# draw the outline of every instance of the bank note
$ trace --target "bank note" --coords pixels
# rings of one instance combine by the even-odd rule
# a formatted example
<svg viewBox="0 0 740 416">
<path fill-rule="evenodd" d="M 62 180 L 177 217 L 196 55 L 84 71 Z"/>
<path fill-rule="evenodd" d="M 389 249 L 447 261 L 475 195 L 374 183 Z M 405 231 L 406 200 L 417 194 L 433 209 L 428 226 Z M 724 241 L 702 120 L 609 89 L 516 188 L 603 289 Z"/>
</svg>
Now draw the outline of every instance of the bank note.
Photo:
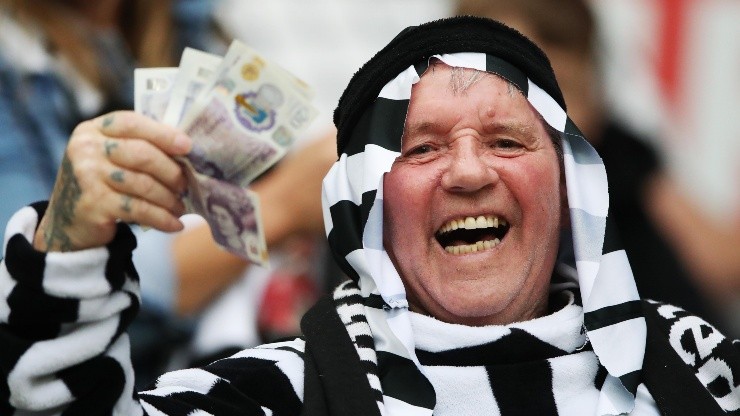
<svg viewBox="0 0 740 416">
<path fill-rule="evenodd" d="M 179 127 L 193 139 L 193 150 L 186 156 L 176 158 L 182 166 L 188 181 L 188 189 L 183 199 L 187 212 L 201 215 L 208 222 L 215 240 L 220 246 L 257 264 L 268 266 L 268 256 L 257 195 L 247 188 L 251 181 L 279 160 L 293 143 L 297 134 L 304 130 L 317 114 L 310 101 L 314 94 L 310 87 L 284 69 L 270 62 L 256 51 L 236 40 L 223 58 L 193 49 L 185 49 L 178 68 L 155 68 L 138 70 L 135 93 L 135 110 L 165 123 Z"/>
<path fill-rule="evenodd" d="M 134 86 L 135 90 L 134 99 L 134 109 L 135 111 L 148 116 L 158 121 L 162 121 L 173 90 L 174 85 L 179 69 L 176 67 L 165 67 L 163 68 L 138 68 L 134 70 Z"/>
<path fill-rule="evenodd" d="M 215 78 L 188 111 L 181 123 L 181 128 L 194 140 L 193 151 L 187 156 L 197 172 L 244 187 L 285 155 L 299 133 L 306 129 L 317 114 L 317 110 L 306 97 L 307 91 L 297 84 L 294 77 L 287 77 L 285 71 L 236 40 L 224 58 Z"/>
<path fill-rule="evenodd" d="M 269 259 L 264 232 L 258 195 L 253 191 L 197 173 L 184 159 L 185 172 L 189 183 L 187 194 L 185 199 L 188 212 L 199 214 L 207 221 L 214 239 L 221 247 L 228 251 L 263 267 L 269 267 Z"/>
<path fill-rule="evenodd" d="M 223 60 L 221 56 L 204 52 L 199 50 L 187 47 L 182 54 L 179 64 L 179 70 L 175 79 L 171 94 L 162 121 L 167 124 L 174 126 L 178 126 L 184 115 L 192 105 L 205 90 L 206 86 L 210 83 Z"/>
</svg>

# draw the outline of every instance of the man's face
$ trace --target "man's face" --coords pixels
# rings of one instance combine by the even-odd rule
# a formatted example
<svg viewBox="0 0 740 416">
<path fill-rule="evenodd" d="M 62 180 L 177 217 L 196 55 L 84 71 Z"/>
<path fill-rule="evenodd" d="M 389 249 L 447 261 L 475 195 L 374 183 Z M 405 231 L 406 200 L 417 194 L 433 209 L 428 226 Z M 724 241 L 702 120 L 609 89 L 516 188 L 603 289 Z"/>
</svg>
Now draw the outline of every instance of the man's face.
<svg viewBox="0 0 740 416">
<path fill-rule="evenodd" d="M 539 117 L 523 95 L 497 76 L 486 75 L 464 93 L 453 93 L 450 87 L 450 67 L 440 64 L 428 70 L 413 88 L 406 123 L 401 154 L 384 178 L 384 244 L 405 285 L 412 310 L 431 315 L 443 321 L 471 325 L 502 324 L 536 318 L 546 311 L 549 282 L 558 249 L 563 193 L 560 166 L 555 148 Z"/>
</svg>

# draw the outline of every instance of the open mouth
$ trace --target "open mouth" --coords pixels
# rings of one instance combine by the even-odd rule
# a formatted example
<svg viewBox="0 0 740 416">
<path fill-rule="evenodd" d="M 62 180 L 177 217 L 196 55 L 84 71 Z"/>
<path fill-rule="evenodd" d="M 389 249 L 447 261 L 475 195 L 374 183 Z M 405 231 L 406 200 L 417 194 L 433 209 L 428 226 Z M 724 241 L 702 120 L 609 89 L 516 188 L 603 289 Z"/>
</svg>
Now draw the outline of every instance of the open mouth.
<svg viewBox="0 0 740 416">
<path fill-rule="evenodd" d="M 435 236 L 440 245 L 449 253 L 454 254 L 466 254 L 491 249 L 497 246 L 505 236 L 509 229 L 507 221 L 496 216 L 481 216 L 475 217 L 468 217 L 452 220 L 442 226 L 437 232 Z"/>
</svg>

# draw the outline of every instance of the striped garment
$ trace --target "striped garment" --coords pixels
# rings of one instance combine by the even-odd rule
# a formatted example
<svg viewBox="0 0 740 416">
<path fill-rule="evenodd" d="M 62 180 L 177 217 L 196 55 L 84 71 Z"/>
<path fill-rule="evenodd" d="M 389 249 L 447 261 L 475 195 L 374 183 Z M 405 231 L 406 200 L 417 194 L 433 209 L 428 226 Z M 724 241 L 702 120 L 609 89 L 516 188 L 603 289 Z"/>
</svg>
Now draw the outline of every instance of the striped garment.
<svg viewBox="0 0 740 416">
<path fill-rule="evenodd" d="M 403 32 L 354 76 L 336 112 L 340 157 L 324 180 L 323 207 L 328 238 L 335 257 L 352 280 L 336 289 L 333 300 L 322 300 L 306 314 L 302 326 L 306 338 L 249 349 L 201 369 L 180 370 L 160 377 L 153 389 L 135 395 L 125 330 L 139 306 L 138 278 L 130 260 L 135 241 L 123 224 L 115 240 L 105 247 L 69 253 L 37 253 L 30 244 L 43 207 L 23 208 L 8 226 L 5 259 L 0 270 L 0 367 L 6 377 L 0 388 L 0 415 L 12 414 L 15 407 L 51 414 L 190 415 L 225 414 L 347 414 L 400 415 L 471 414 L 465 382 L 482 394 L 479 414 L 615 414 L 656 415 L 656 404 L 663 414 L 740 414 L 740 360 L 737 346 L 700 319 L 669 305 L 654 305 L 639 300 L 624 252 L 616 246 L 606 219 L 608 208 L 606 176 L 599 157 L 566 116 L 562 97 L 544 55 L 520 34 L 492 21 L 475 18 L 453 18 L 416 27 Z M 561 137 L 572 229 L 563 246 L 551 287 L 552 296 L 572 295 L 551 315 L 529 322 L 494 328 L 456 328 L 410 313 L 403 284 L 382 245 L 383 176 L 398 154 L 411 88 L 425 70 L 432 55 L 446 63 L 494 73 L 510 81 Z"/>
<path fill-rule="evenodd" d="M 317 334 L 307 325 L 307 337 L 246 350 L 202 368 L 176 371 L 160 376 L 152 390 L 133 395 L 131 366 L 127 356 L 127 335 L 114 328 L 123 328 L 137 307 L 138 290 L 134 272 L 129 266 L 121 281 L 113 271 L 130 262 L 132 236 L 124 226 L 110 247 L 56 256 L 34 252 L 29 242 L 43 207 L 21 209 L 8 226 L 10 238 L 0 273 L 3 302 L 0 306 L 0 365 L 6 378 L 0 386 L 0 414 L 131 415 L 297 415 L 309 403 L 311 387 L 330 397 L 345 398 L 351 404 L 359 403 L 358 392 L 368 391 L 365 412 L 356 409 L 308 414 L 389 414 L 389 406 L 404 407 L 404 414 L 414 414 L 410 409 L 422 403 L 435 408 L 435 415 L 489 414 L 506 416 L 529 414 L 582 415 L 595 408 L 606 376 L 582 330 L 583 316 L 577 293 L 564 289 L 553 295 L 562 300 L 551 302 L 553 314 L 521 324 L 477 328 L 446 324 L 418 314 L 409 314 L 424 378 L 410 368 L 393 364 L 394 356 L 376 348 L 383 343 L 373 337 L 368 319 L 372 309 L 383 309 L 381 300 L 364 298 L 355 283 L 349 280 L 337 288 L 329 308 L 334 311 L 339 328 L 332 328 L 321 314 Z M 738 371 L 738 348 L 696 317 L 672 306 L 656 304 L 651 308 L 661 325 L 659 341 L 671 343 L 671 357 L 676 363 L 662 364 L 678 382 L 665 383 L 671 393 L 663 393 L 655 399 L 688 411 L 668 414 L 740 414 L 740 393 L 733 384 L 732 371 Z M 354 368 L 361 378 L 335 374 L 323 368 L 319 369 L 327 378 L 334 378 L 346 391 L 334 392 L 326 379 L 306 386 L 307 345 L 338 344 L 332 336 L 345 338 L 354 356 L 348 360 L 328 347 L 323 358 L 340 371 Z M 656 415 L 651 394 L 640 384 L 634 415 Z M 697 406 L 697 387 L 715 403 L 719 403 L 729 412 L 711 411 L 706 401 Z M 425 394 L 419 385 L 430 383 L 435 393 Z M 74 278 L 81 283 L 75 286 L 59 284 Z M 40 412 L 15 412 L 16 407 Z M 689 404 L 677 403 L 679 398 L 688 398 Z"/>
</svg>

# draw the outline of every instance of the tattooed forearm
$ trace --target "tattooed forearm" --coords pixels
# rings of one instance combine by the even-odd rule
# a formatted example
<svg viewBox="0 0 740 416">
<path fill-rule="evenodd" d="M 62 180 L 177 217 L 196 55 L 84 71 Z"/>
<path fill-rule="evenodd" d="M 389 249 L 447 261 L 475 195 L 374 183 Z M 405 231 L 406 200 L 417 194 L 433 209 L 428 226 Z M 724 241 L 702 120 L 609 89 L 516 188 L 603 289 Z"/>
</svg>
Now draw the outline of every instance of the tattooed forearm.
<svg viewBox="0 0 740 416">
<path fill-rule="evenodd" d="M 48 248 L 56 248 L 62 251 L 68 251 L 76 249 L 64 229 L 73 223 L 76 205 L 81 195 L 80 187 L 74 172 L 73 166 L 65 153 L 61 165 L 60 174 L 56 186 L 54 201 L 54 208 L 51 213 L 51 220 L 49 225 L 44 232 L 44 239 Z"/>
</svg>

